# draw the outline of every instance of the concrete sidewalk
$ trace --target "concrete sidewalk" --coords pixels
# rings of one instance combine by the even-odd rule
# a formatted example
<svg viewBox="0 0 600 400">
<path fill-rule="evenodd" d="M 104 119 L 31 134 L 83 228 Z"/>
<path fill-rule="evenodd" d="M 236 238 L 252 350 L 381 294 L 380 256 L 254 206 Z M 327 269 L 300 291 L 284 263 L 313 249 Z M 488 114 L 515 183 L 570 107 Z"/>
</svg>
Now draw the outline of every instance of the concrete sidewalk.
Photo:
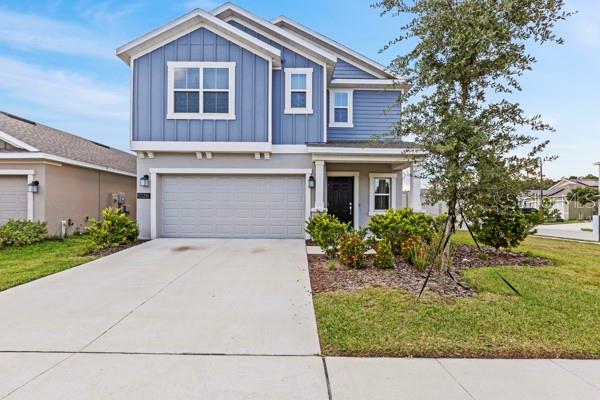
<svg viewBox="0 0 600 400">
<path fill-rule="evenodd" d="M 115 399 L 131 400 L 174 399 L 208 399 L 231 400 L 241 399 L 336 400 L 440 399 L 515 400 L 561 400 L 566 399 L 591 400 L 600 398 L 600 361 L 554 360 L 407 359 L 395 358 L 345 358 L 309 356 L 249 356 L 87 353 L 0 353 L 0 398 L 13 399 L 78 400 Z"/>
<path fill-rule="evenodd" d="M 431 400 L 437 399 L 452 400 L 457 399 L 498 400 L 502 399 L 519 400 L 533 400 L 600 399 L 600 361 L 556 360 L 420 359 L 378 358 L 326 358 L 327 367 L 333 400 L 372 400 L 397 399 L 401 398 Z"/>
</svg>

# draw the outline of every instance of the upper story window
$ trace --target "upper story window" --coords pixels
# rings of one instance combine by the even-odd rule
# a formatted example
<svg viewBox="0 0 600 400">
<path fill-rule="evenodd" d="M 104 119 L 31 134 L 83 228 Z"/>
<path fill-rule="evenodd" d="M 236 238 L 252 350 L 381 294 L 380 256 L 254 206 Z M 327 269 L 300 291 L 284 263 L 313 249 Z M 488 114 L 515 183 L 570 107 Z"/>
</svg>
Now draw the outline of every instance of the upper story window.
<svg viewBox="0 0 600 400">
<path fill-rule="evenodd" d="M 312 68 L 284 68 L 285 76 L 285 114 L 313 114 L 312 99 Z"/>
<path fill-rule="evenodd" d="M 185 62 L 173 61 L 168 63 L 168 108 L 167 119 L 235 119 L 235 62 Z"/>
<path fill-rule="evenodd" d="M 349 89 L 337 90 L 330 90 L 329 119 L 329 127 L 353 127 L 353 90 Z"/>
</svg>

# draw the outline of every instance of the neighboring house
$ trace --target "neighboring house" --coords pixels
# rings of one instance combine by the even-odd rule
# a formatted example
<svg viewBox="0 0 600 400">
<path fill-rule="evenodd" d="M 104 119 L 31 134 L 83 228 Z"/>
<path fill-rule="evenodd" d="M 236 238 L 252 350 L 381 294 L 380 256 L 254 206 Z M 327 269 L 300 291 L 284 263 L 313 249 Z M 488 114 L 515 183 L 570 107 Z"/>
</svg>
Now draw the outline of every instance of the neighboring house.
<svg viewBox="0 0 600 400">
<path fill-rule="evenodd" d="M 0 112 L 0 226 L 10 219 L 22 219 L 46 221 L 49 235 L 56 236 L 82 231 L 90 218 L 99 218 L 101 210 L 108 206 L 124 206 L 131 217 L 135 219 L 136 163 L 135 156 L 8 113 Z"/>
<path fill-rule="evenodd" d="M 421 193 L 421 197 L 422 209 L 425 213 L 432 216 L 436 216 L 448 213 L 448 208 L 447 203 L 443 201 L 439 201 L 433 204 L 428 204 L 427 198 L 427 194 L 430 189 L 423 189 Z"/>
<path fill-rule="evenodd" d="M 348 48 L 285 17 L 268 21 L 228 2 L 210 13 L 197 9 L 117 49 L 117 54 L 131 69 L 131 149 L 138 154 L 138 222 L 143 237 L 224 237 L 303 238 L 306 220 L 314 213 L 327 211 L 357 226 L 364 226 L 371 216 L 389 208 L 411 206 L 420 210 L 420 183 L 417 177 L 410 177 L 410 193 L 405 203 L 402 193 L 402 172 L 424 156 L 424 152 L 412 144 L 396 140 L 382 140 L 400 119 L 400 96 L 409 84 L 387 72 L 384 67 Z"/>
<path fill-rule="evenodd" d="M 521 195 L 520 202 L 520 206 L 526 208 L 534 208 L 538 209 L 540 205 L 540 195 L 544 196 L 545 201 L 551 200 L 554 209 L 559 211 L 562 219 L 567 220 L 589 220 L 593 215 L 597 213 L 597 206 L 586 205 L 582 205 L 575 201 L 569 201 L 567 195 L 574 189 L 578 187 L 587 187 L 598 188 L 598 179 L 568 178 L 562 178 L 561 180 L 540 194 L 540 190 L 527 190 Z"/>
</svg>

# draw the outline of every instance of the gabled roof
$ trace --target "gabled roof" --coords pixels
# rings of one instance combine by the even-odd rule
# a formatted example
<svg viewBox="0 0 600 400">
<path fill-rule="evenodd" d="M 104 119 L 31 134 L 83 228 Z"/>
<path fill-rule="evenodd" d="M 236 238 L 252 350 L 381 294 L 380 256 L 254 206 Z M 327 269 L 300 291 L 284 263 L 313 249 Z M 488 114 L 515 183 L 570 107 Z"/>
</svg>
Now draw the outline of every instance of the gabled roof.
<svg viewBox="0 0 600 400">
<path fill-rule="evenodd" d="M 312 57 L 333 67 L 337 61 L 337 56 L 329 51 L 319 46 L 292 32 L 287 31 L 272 23 L 232 3 L 228 2 L 211 11 L 211 14 L 223 20 L 227 20 L 230 18 L 237 18 L 249 25 L 276 38 L 278 42 L 290 45 L 294 48 L 298 48 Z"/>
<path fill-rule="evenodd" d="M 12 158 L 17 158 L 21 156 L 27 156 L 45 158 L 49 155 L 65 159 L 65 163 L 73 160 L 78 166 L 82 163 L 100 167 L 99 169 L 104 169 L 114 172 L 123 172 L 127 174 L 136 174 L 136 156 L 59 130 L 42 124 L 0 111 L 0 139 L 24 151 L 17 152 L 11 151 Z"/>
<path fill-rule="evenodd" d="M 236 28 L 207 12 L 200 9 L 195 9 L 190 12 L 165 25 L 154 30 L 118 48 L 116 51 L 117 56 L 122 59 L 125 63 L 129 64 L 132 58 L 138 57 L 189 32 L 195 28 L 204 27 L 219 34 L 241 46 L 256 53 L 272 59 L 275 66 L 280 65 L 281 54 L 280 50 Z"/>
<path fill-rule="evenodd" d="M 285 16 L 280 16 L 273 19 L 272 23 L 290 32 L 293 32 L 307 38 L 319 46 L 335 54 L 346 61 L 380 78 L 388 79 L 405 80 L 395 76 L 387 71 L 386 67 L 351 49 L 334 40 L 323 35 Z"/>
</svg>

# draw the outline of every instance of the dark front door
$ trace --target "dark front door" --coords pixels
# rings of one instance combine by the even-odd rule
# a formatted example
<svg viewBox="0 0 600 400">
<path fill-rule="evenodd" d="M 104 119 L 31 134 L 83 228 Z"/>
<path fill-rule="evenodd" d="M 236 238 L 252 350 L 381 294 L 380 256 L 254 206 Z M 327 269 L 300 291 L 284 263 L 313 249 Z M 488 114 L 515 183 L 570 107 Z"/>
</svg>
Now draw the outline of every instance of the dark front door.
<svg viewBox="0 0 600 400">
<path fill-rule="evenodd" d="M 334 215 L 342 222 L 353 223 L 353 216 L 355 205 L 353 204 L 354 192 L 354 177 L 327 177 L 327 195 L 328 203 L 327 205 L 328 213 Z"/>
</svg>

